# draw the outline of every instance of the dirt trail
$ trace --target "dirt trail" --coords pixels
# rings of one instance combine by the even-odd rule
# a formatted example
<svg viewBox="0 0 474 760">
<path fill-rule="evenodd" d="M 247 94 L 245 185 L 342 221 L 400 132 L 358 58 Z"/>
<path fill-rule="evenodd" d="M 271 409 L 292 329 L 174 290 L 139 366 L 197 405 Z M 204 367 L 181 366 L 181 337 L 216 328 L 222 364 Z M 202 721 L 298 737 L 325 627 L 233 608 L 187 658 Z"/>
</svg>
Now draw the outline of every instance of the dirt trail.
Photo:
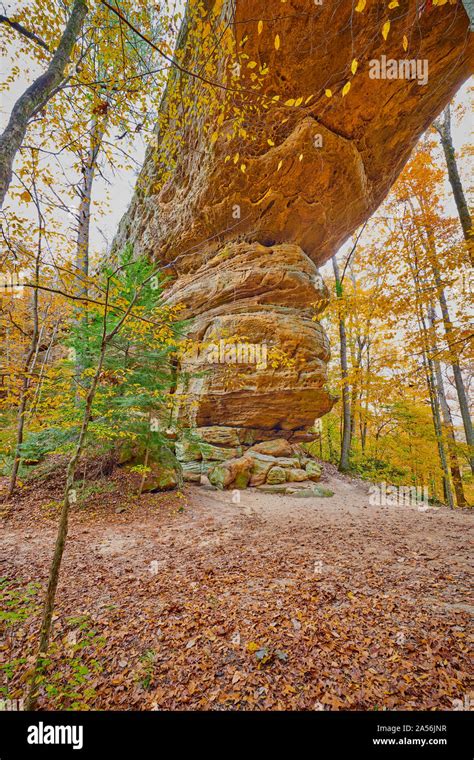
<svg viewBox="0 0 474 760">
<path fill-rule="evenodd" d="M 472 514 L 441 509 L 421 512 L 411 507 L 371 507 L 366 485 L 329 472 L 322 483 L 334 491 L 332 498 L 297 498 L 243 490 L 239 504 L 232 503 L 232 494 L 189 486 L 183 498 L 167 494 L 151 494 L 118 515 L 114 509 L 125 499 L 119 494 L 97 498 L 95 509 L 73 514 L 58 596 L 57 640 L 71 629 L 67 618 L 85 613 L 107 641 L 100 657 L 104 669 L 90 680 L 96 694 L 89 703 L 92 708 L 139 709 L 391 709 L 451 709 L 468 695 L 468 631 L 470 607 L 469 538 Z M 27 503 L 3 526 L 1 574 L 12 579 L 45 580 L 55 533 L 55 518 L 38 504 Z M 37 621 L 29 620 L 11 642 L 7 657 L 31 653 Z M 21 691 L 20 675 L 11 685 Z"/>
</svg>

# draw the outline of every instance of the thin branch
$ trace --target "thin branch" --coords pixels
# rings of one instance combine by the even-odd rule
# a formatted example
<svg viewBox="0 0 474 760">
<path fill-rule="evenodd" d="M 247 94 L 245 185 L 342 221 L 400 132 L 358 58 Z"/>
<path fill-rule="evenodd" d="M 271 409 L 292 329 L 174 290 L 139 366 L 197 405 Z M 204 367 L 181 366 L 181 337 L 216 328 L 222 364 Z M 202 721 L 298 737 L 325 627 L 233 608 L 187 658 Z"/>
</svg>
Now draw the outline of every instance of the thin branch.
<svg viewBox="0 0 474 760">
<path fill-rule="evenodd" d="M 0 23 L 3 23 L 9 26 L 16 31 L 21 35 L 30 40 L 34 42 L 41 47 L 51 54 L 53 52 L 45 41 L 35 33 L 30 31 L 26 28 L 20 23 L 16 21 L 12 20 L 6 16 L 0 14 Z"/>
</svg>

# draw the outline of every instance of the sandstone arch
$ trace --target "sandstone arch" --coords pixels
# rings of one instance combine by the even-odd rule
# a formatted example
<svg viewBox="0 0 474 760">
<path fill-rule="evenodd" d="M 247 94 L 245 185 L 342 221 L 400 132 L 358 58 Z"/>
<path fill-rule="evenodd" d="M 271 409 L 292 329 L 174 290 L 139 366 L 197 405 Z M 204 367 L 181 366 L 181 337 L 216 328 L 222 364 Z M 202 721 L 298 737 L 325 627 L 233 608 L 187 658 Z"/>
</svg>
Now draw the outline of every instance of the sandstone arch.
<svg viewBox="0 0 474 760">
<path fill-rule="evenodd" d="M 182 94 L 183 114 L 170 113 L 157 129 L 157 146 L 149 148 L 132 203 L 120 226 L 117 244 L 130 240 L 176 276 L 168 298 L 183 301 L 194 320 L 192 335 L 199 340 L 211 340 L 227 331 L 257 341 L 275 340 L 295 365 L 272 368 L 258 374 L 254 367 L 239 368 L 240 386 L 217 365 L 191 388 L 194 424 L 264 429 L 271 436 L 277 431 L 299 435 L 331 407 L 332 400 L 325 388 L 325 365 L 330 355 L 326 337 L 314 318 L 324 307 L 326 296 L 316 268 L 330 258 L 338 248 L 381 203 L 406 162 L 415 143 L 470 73 L 472 50 L 468 18 L 460 1 L 434 6 L 432 0 L 402 0 L 393 10 L 382 0 L 359 1 L 301 0 L 206 0 L 206 15 L 197 22 L 190 15 L 180 34 L 180 66 L 228 87 L 227 91 L 174 70 L 162 106 L 165 112 L 176 87 Z M 406 79 L 370 79 L 369 62 L 382 56 L 428 60 L 429 76 L 425 86 Z M 191 43 L 195 23 L 207 25 L 220 43 L 209 77 Z M 251 105 L 241 123 L 242 133 L 231 135 L 232 105 L 240 105 L 243 97 Z M 205 105 L 207 94 L 218 102 L 226 102 L 215 142 L 209 140 L 219 111 Z M 179 141 L 169 138 L 184 113 Z M 237 78 L 229 71 L 237 56 L 240 67 Z M 254 72 L 264 72 L 253 96 Z M 391 27 L 385 39 L 381 32 L 388 18 Z M 349 93 L 341 94 L 349 81 Z M 357 60 L 355 75 L 350 67 Z"/>
</svg>

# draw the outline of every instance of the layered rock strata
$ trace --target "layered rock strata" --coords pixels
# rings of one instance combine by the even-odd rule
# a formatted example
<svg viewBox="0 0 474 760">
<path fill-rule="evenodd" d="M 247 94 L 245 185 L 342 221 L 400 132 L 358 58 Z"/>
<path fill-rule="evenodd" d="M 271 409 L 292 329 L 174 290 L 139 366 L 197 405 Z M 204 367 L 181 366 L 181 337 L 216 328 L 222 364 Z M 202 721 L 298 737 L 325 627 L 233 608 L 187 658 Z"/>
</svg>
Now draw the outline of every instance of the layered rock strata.
<svg viewBox="0 0 474 760">
<path fill-rule="evenodd" d="M 317 270 L 380 204 L 409 157 L 414 144 L 472 71 L 472 42 L 467 15 L 460 1 L 441 4 L 406 0 L 392 7 L 384 0 L 321 2 L 293 0 L 284 3 L 259 0 L 206 0 L 199 4 L 191 2 L 175 53 L 180 67 L 174 69 L 160 108 L 160 122 L 147 154 L 131 205 L 120 226 L 115 248 L 130 240 L 138 253 L 146 253 L 175 278 L 167 297 L 170 303 L 182 302 L 191 321 L 189 336 L 195 348 L 182 360 L 182 369 L 190 371 L 189 385 L 178 388 L 181 414 L 191 427 L 229 426 L 242 431 L 261 430 L 266 437 L 304 435 L 315 419 L 331 409 L 332 399 L 325 386 L 329 346 L 318 320 L 328 297 Z M 272 350 L 276 361 L 232 361 L 232 349 L 227 346 L 229 361 L 209 359 L 209 345 L 245 342 Z M 404 78 L 373 77 L 373 61 L 381 61 L 388 59 L 426 62 L 427 82 Z M 236 432 L 240 446 L 247 433 Z"/>
</svg>

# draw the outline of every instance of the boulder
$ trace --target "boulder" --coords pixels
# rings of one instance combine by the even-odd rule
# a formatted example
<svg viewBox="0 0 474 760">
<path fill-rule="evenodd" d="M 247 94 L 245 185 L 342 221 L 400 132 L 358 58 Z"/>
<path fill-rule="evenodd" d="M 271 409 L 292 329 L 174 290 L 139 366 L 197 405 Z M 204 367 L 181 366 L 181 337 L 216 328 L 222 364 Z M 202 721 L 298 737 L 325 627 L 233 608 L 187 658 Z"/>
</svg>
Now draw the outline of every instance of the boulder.
<svg viewBox="0 0 474 760">
<path fill-rule="evenodd" d="M 266 441 L 256 444 L 249 449 L 247 453 L 256 452 L 265 455 L 276 457 L 293 457 L 294 453 L 290 443 L 284 438 L 277 439 Z"/>
<path fill-rule="evenodd" d="M 298 468 L 287 469 L 287 480 L 290 482 L 299 482 L 304 481 L 308 479 L 308 475 L 306 471 L 302 469 Z"/>
<path fill-rule="evenodd" d="M 202 454 L 200 445 L 198 442 L 187 439 L 182 439 L 181 441 L 177 441 L 175 445 L 176 458 L 181 462 L 200 461 L 202 458 Z"/>
<path fill-rule="evenodd" d="M 196 435 L 203 441 L 207 443 L 219 446 L 224 446 L 236 448 L 240 446 L 239 430 L 237 428 L 222 426 L 197 427 L 195 430 Z"/>
<path fill-rule="evenodd" d="M 250 449 L 246 452 L 246 456 L 250 456 L 254 460 L 263 463 L 267 463 L 271 466 L 277 466 L 290 468 L 293 467 L 300 467 L 300 462 L 299 458 L 295 457 L 276 457 L 264 454 L 258 453 Z"/>
<path fill-rule="evenodd" d="M 305 465 L 305 470 L 307 474 L 307 478 L 314 481 L 319 481 L 322 475 L 322 469 L 319 463 L 314 460 L 308 460 Z"/>
<path fill-rule="evenodd" d="M 175 468 L 171 466 L 164 466 L 157 464 L 151 464 L 151 470 L 147 475 L 142 490 L 143 492 L 164 491 L 172 490 L 178 486 L 180 478 Z"/>
<path fill-rule="evenodd" d="M 238 488 L 245 488 L 250 480 L 250 474 L 252 466 L 252 460 L 245 456 L 228 460 L 218 464 L 211 468 L 208 473 L 208 479 L 212 485 L 221 490 L 229 488 L 232 486 Z"/>
<path fill-rule="evenodd" d="M 281 484 L 286 482 L 286 476 L 287 472 L 284 468 L 276 466 L 277 467 L 271 467 L 267 474 L 266 481 L 269 484 L 274 485 Z"/>
<path fill-rule="evenodd" d="M 240 446 L 233 448 L 226 448 L 212 445 L 204 442 L 201 446 L 202 458 L 208 461 L 223 461 L 240 457 L 242 454 L 242 449 Z"/>
<path fill-rule="evenodd" d="M 183 471 L 183 478 L 184 482 L 199 484 L 201 483 L 201 474 L 190 472 Z"/>
</svg>

